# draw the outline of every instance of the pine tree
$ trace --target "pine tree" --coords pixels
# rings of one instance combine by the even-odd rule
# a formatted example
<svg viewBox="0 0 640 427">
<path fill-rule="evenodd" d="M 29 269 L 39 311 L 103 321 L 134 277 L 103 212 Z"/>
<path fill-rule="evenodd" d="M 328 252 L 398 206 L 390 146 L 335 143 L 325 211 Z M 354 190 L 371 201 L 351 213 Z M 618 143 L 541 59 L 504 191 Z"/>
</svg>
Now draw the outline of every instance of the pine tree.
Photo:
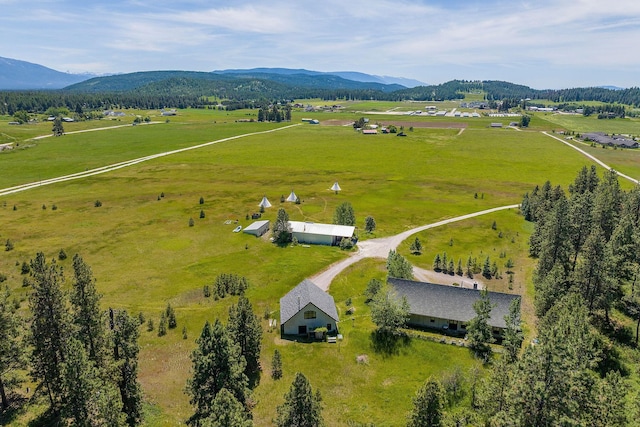
<svg viewBox="0 0 640 427">
<path fill-rule="evenodd" d="M 298 372 L 289 391 L 285 396 L 285 402 L 277 408 L 276 426 L 281 427 L 289 427 L 293 426 L 300 427 L 316 427 L 323 426 L 324 422 L 322 417 L 321 398 L 319 392 L 314 393 L 308 380 L 303 374 Z"/>
<path fill-rule="evenodd" d="M 24 362 L 25 348 L 20 329 L 21 321 L 9 300 L 10 293 L 8 287 L 2 292 L 0 292 L 0 400 L 3 410 L 9 408 L 9 402 L 7 396 L 7 390 L 9 391 L 19 383 L 13 375 L 15 371 L 24 367 Z"/>
<path fill-rule="evenodd" d="M 32 315 L 30 342 L 32 347 L 31 362 L 31 374 L 34 379 L 42 381 L 47 392 L 53 412 L 57 412 L 64 396 L 62 366 L 66 358 L 66 341 L 71 334 L 70 316 L 66 304 L 65 297 L 60 287 L 63 280 L 62 270 L 53 260 L 49 265 L 45 259 L 44 254 L 40 252 L 30 264 L 33 277 L 32 290 L 29 299 L 29 303 Z"/>
<path fill-rule="evenodd" d="M 504 317 L 506 327 L 502 344 L 505 351 L 504 356 L 503 356 L 507 362 L 511 363 L 517 360 L 522 344 L 524 338 L 521 327 L 521 302 L 520 298 L 514 298 L 511 303 L 509 309 L 509 314 Z"/>
<path fill-rule="evenodd" d="M 127 425 L 131 427 L 138 425 L 142 422 L 142 392 L 138 380 L 138 361 L 139 347 L 138 343 L 139 333 L 139 322 L 128 314 L 125 310 L 118 310 L 114 320 L 113 336 L 114 354 L 114 359 L 119 371 L 117 378 L 117 382 L 120 393 L 122 404 L 122 411 L 125 415 Z"/>
<path fill-rule="evenodd" d="M 166 335 L 167 331 L 167 320 L 166 313 L 164 310 L 161 314 L 160 320 L 158 326 L 158 330 L 157 335 L 160 337 Z"/>
<path fill-rule="evenodd" d="M 383 283 L 379 280 L 375 278 L 372 278 L 368 283 L 364 293 L 366 300 L 365 302 L 368 302 L 374 299 L 377 294 L 383 286 Z"/>
<path fill-rule="evenodd" d="M 259 318 L 253 313 L 252 306 L 247 297 L 241 296 L 238 301 L 238 305 L 232 305 L 229 309 L 229 318 L 227 326 L 231 339 L 240 346 L 241 355 L 245 358 L 246 362 L 245 375 L 250 376 L 261 370 L 260 363 L 260 358 L 262 335 L 262 330 Z"/>
<path fill-rule="evenodd" d="M 487 289 L 480 292 L 480 298 L 474 302 L 473 307 L 476 315 L 469 323 L 467 327 L 467 333 L 469 345 L 476 355 L 476 356 L 487 362 L 492 352 L 490 345 L 494 340 L 491 327 L 488 323 L 491 313 L 492 308 Z"/>
<path fill-rule="evenodd" d="M 62 119 L 59 116 L 54 119 L 52 129 L 53 134 L 55 137 L 62 136 L 64 133 L 64 128 L 62 123 Z"/>
<path fill-rule="evenodd" d="M 175 329 L 177 326 L 177 322 L 175 313 L 175 309 L 168 303 L 166 308 L 165 313 L 167 320 L 167 325 L 169 329 Z"/>
<path fill-rule="evenodd" d="M 124 426 L 124 415 L 120 409 L 122 405 L 118 391 L 111 382 L 101 380 L 101 374 L 87 355 L 85 349 L 85 344 L 74 338 L 70 338 L 68 342 L 67 358 L 62 366 L 65 394 L 65 399 L 62 411 L 62 417 L 69 421 L 73 426 Z"/>
<path fill-rule="evenodd" d="M 410 250 L 412 254 L 419 255 L 422 253 L 422 245 L 418 237 L 417 236 L 410 246 Z"/>
<path fill-rule="evenodd" d="M 482 275 L 487 279 L 489 279 L 492 277 L 491 272 L 491 265 L 489 256 L 487 256 L 483 265 Z"/>
<path fill-rule="evenodd" d="M 443 252 L 442 259 L 442 272 L 446 274 L 447 272 L 448 274 L 448 257 L 446 252 Z"/>
<path fill-rule="evenodd" d="M 277 214 L 277 218 L 273 230 L 273 234 L 274 242 L 281 245 L 291 242 L 292 238 L 292 233 L 291 228 L 289 222 L 289 216 L 283 208 L 280 208 Z"/>
<path fill-rule="evenodd" d="M 462 260 L 460 259 L 459 258 L 456 271 L 456 275 L 461 276 L 463 276 L 464 272 L 462 265 Z"/>
<path fill-rule="evenodd" d="M 199 427 L 252 427 L 253 423 L 249 418 L 247 413 L 244 407 L 226 388 L 222 388 L 216 395 L 212 403 L 210 415 L 202 420 Z"/>
<path fill-rule="evenodd" d="M 376 223 L 375 219 L 371 216 L 367 216 L 365 219 L 365 232 L 368 233 L 372 233 L 376 228 Z"/>
<path fill-rule="evenodd" d="M 413 267 L 409 261 L 401 255 L 394 250 L 390 250 L 388 255 L 387 264 L 388 276 L 391 277 L 406 279 L 410 280 L 413 279 Z"/>
<path fill-rule="evenodd" d="M 89 360 L 96 364 L 99 369 L 103 369 L 106 367 L 107 349 L 107 331 L 105 330 L 103 318 L 99 305 L 101 296 L 98 293 L 95 284 L 95 280 L 91 268 L 87 265 L 79 254 L 75 254 L 73 258 L 74 281 L 70 299 L 73 308 L 72 315 L 74 325 L 77 327 L 77 337 L 84 346 Z"/>
<path fill-rule="evenodd" d="M 421 386 L 413 400 L 413 409 L 409 416 L 408 427 L 439 427 L 444 425 L 444 391 L 440 383 L 434 379 L 429 379 Z"/>
<path fill-rule="evenodd" d="M 442 269 L 442 260 L 439 253 L 435 256 L 433 264 L 433 270 L 436 271 L 441 271 Z"/>
<path fill-rule="evenodd" d="M 188 380 L 187 389 L 190 399 L 190 403 L 195 407 L 195 411 L 188 421 L 189 425 L 198 426 L 200 421 L 211 414 L 213 400 L 223 387 L 230 391 L 239 402 L 246 404 L 248 379 L 244 373 L 246 363 L 240 352 L 240 347 L 232 339 L 217 318 L 213 326 L 207 321 L 204 326 L 201 334 L 197 341 L 197 347 L 193 352 L 191 357 L 193 365 L 193 376 Z"/>
<path fill-rule="evenodd" d="M 274 380 L 280 379 L 282 376 L 282 363 L 280 351 L 276 349 L 274 353 L 272 361 L 271 376 Z"/>
</svg>

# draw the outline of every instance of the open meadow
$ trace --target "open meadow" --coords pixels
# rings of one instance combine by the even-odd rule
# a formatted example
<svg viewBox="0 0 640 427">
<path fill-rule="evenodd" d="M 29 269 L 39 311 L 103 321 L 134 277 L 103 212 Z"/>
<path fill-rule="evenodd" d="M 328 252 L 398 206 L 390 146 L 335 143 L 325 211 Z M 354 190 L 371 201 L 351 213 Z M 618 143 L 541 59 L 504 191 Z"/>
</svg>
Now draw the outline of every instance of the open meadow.
<svg viewBox="0 0 640 427">
<path fill-rule="evenodd" d="M 0 271 L 26 313 L 28 288 L 23 287 L 20 265 L 42 250 L 50 260 L 63 248 L 70 258 L 60 261 L 70 285 L 72 254 L 80 253 L 93 270 L 104 308 L 121 308 L 157 321 L 168 302 L 176 309 L 178 328 L 161 337 L 141 326 L 140 378 L 146 399 L 147 427 L 183 424 L 192 411 L 184 391 L 191 367 L 190 356 L 205 320 L 227 319 L 229 306 L 238 300 L 233 296 L 215 301 L 202 293 L 223 272 L 246 276 L 251 284 L 246 293 L 257 315 L 279 316 L 279 298 L 301 281 L 349 255 L 336 247 L 279 247 L 262 238 L 232 232 L 236 225 L 249 226 L 246 216 L 258 211 L 258 203 L 265 194 L 273 205 L 262 216 L 274 222 L 279 207 L 284 207 L 292 220 L 331 222 L 336 206 L 347 200 L 354 206 L 360 239 L 386 236 L 451 217 L 520 202 L 524 193 L 547 180 L 566 187 L 589 160 L 538 130 L 552 130 L 547 121 L 533 117 L 532 130 L 490 129 L 491 118 L 466 119 L 464 132 L 445 125 L 463 119 L 381 115 L 371 121 L 422 121 L 443 127 L 404 129 L 408 136 L 358 134 L 351 126 L 317 126 L 306 124 L 235 139 L 154 159 L 99 175 L 0 196 L 0 241 L 12 240 L 15 249 L 0 254 Z M 256 425 L 270 425 L 296 372 L 303 372 L 322 393 L 325 420 L 329 426 L 360 425 L 403 426 L 415 392 L 428 376 L 444 377 L 460 371 L 468 381 L 484 372 L 466 348 L 415 338 L 389 351 L 371 341 L 373 326 L 362 294 L 370 278 L 385 279 L 384 260 L 366 260 L 351 266 L 336 278 L 328 291 L 336 299 L 344 340 L 338 344 L 293 342 L 280 339 L 279 328 L 270 332 L 263 318 L 262 378 L 253 393 L 256 404 L 253 414 Z M 282 128 L 291 124 L 237 122 L 255 116 L 255 111 L 184 110 L 167 122 L 150 112 L 137 112 L 161 123 L 66 135 L 34 141 L 27 138 L 50 133 L 50 124 L 42 123 L 26 128 L 6 125 L 10 118 L 0 118 L 0 133 L 20 147 L 0 153 L 0 189 L 240 135 Z M 509 285 L 506 276 L 487 285 L 493 290 L 522 294 L 528 339 L 533 329 L 531 270 L 534 262 L 528 257 L 528 239 L 533 227 L 513 209 L 419 233 L 425 249 L 419 257 L 409 253 L 410 238 L 398 248 L 415 266 L 430 269 L 436 254 L 446 252 L 456 260 L 473 256 L 483 260 L 488 255 L 502 264 L 511 257 L 515 264 L 515 282 Z M 637 152 L 594 149 L 594 153 L 618 156 L 603 160 L 631 173 L 637 170 Z M 295 112 L 293 124 L 299 124 L 302 117 L 351 121 L 361 116 L 352 112 L 318 113 Z M 11 425 L 27 425 L 44 408 L 35 401 L 13 417 Z M 284 377 L 277 382 L 268 375 L 275 348 L 282 352 Z M 365 216 L 374 216 L 378 227 L 371 235 L 363 232 Z M 293 189 L 302 203 L 279 203 Z M 366 105 L 353 110 L 391 109 L 394 105 Z M 328 189 L 337 180 L 344 191 L 336 194 Z M 355 308 L 354 316 L 346 315 L 348 297 Z M 98 122 L 77 125 L 78 129 L 106 125 Z M 359 355 L 367 355 L 368 363 L 356 363 Z"/>
</svg>

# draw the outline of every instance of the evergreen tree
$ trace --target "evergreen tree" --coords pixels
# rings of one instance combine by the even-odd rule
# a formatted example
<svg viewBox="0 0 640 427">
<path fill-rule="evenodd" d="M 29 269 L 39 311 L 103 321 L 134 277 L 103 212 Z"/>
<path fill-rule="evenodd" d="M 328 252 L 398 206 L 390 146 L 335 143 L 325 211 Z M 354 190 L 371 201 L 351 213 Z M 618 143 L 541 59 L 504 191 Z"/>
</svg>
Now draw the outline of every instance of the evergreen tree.
<svg viewBox="0 0 640 427">
<path fill-rule="evenodd" d="M 333 223 L 335 224 L 351 226 L 355 226 L 356 222 L 355 214 L 351 203 L 347 202 L 342 202 L 336 209 L 333 219 Z"/>
<path fill-rule="evenodd" d="M 137 320 L 129 315 L 125 310 L 119 310 L 115 316 L 113 332 L 114 358 L 119 371 L 117 381 L 122 403 L 122 411 L 125 415 L 127 425 L 131 427 L 138 425 L 142 422 L 142 392 L 138 380 L 138 361 L 139 347 L 138 343 L 139 333 L 139 324 Z"/>
<path fill-rule="evenodd" d="M 6 393 L 19 384 L 14 374 L 16 370 L 23 368 L 24 364 L 25 346 L 21 334 L 21 320 L 13 308 L 9 299 L 10 294 L 8 287 L 2 292 L 0 292 L 0 398 L 1 408 L 4 410 L 9 407 L 9 402 Z"/>
<path fill-rule="evenodd" d="M 280 208 L 277 214 L 277 218 L 273 230 L 273 234 L 274 242 L 281 245 L 291 242 L 292 238 L 292 233 L 291 228 L 289 222 L 289 216 L 283 208 Z"/>
<path fill-rule="evenodd" d="M 514 298 L 511 303 L 509 309 L 509 314 L 504 317 L 506 327 L 502 344 L 505 350 L 503 357 L 509 363 L 516 361 L 521 348 L 524 337 L 521 328 L 521 298 Z"/>
<path fill-rule="evenodd" d="M 29 303 L 32 315 L 30 342 L 32 347 L 31 362 L 31 374 L 35 380 L 41 380 L 47 392 L 53 412 L 57 412 L 64 396 L 62 366 L 66 358 L 66 341 L 71 334 L 70 316 L 66 304 L 65 297 L 60 287 L 63 280 L 62 270 L 54 261 L 47 263 L 43 253 L 39 252 L 30 264 L 33 277 L 32 290 L 29 299 Z"/>
<path fill-rule="evenodd" d="M 73 322 L 77 329 L 77 337 L 85 346 L 85 350 L 90 361 L 96 364 L 99 369 L 103 369 L 106 367 L 107 349 L 107 344 L 108 340 L 101 311 L 99 306 L 101 295 L 98 294 L 95 284 L 95 280 L 90 266 L 86 264 L 80 255 L 76 254 L 73 258 L 74 281 L 70 298 L 73 309 L 72 314 Z"/>
<path fill-rule="evenodd" d="M 160 337 L 166 335 L 167 331 L 167 320 L 166 313 L 164 310 L 161 314 L 160 320 L 158 326 L 158 330 L 157 335 Z"/>
<path fill-rule="evenodd" d="M 252 427 L 253 423 L 249 418 L 242 404 L 226 388 L 222 388 L 216 395 L 212 402 L 210 415 L 202 420 L 199 427 Z"/>
<path fill-rule="evenodd" d="M 490 422 L 494 420 L 506 417 L 506 412 L 510 404 L 509 393 L 513 383 L 512 373 L 513 368 L 504 356 L 498 358 L 494 363 L 488 377 L 484 380 L 480 394 L 480 408 Z M 509 425 L 507 424 L 493 423 L 489 425 Z"/>
<path fill-rule="evenodd" d="M 445 274 L 448 273 L 448 257 L 446 252 L 443 252 L 442 259 L 442 270 Z"/>
<path fill-rule="evenodd" d="M 281 356 L 280 352 L 276 349 L 274 353 L 272 361 L 271 376 L 274 380 L 277 380 L 281 378 L 283 373 L 282 370 L 282 363 Z"/>
<path fill-rule="evenodd" d="M 444 425 L 444 391 L 440 383 L 434 379 L 429 379 L 421 386 L 413 400 L 413 409 L 409 416 L 408 427 L 439 427 Z"/>
<path fill-rule="evenodd" d="M 367 216 L 365 219 L 365 232 L 368 233 L 372 233 L 376 228 L 376 223 L 375 219 L 371 216 Z"/>
<path fill-rule="evenodd" d="M 417 236 L 410 246 L 410 250 L 412 254 L 416 255 L 420 255 L 422 252 L 422 245 L 418 237 Z"/>
<path fill-rule="evenodd" d="M 102 381 L 100 372 L 89 358 L 85 350 L 85 344 L 72 337 L 68 341 L 67 359 L 62 365 L 65 394 L 64 405 L 62 411 L 62 417 L 69 421 L 73 426 L 124 426 L 124 415 L 120 409 L 122 405 L 117 389 L 109 382 Z"/>
<path fill-rule="evenodd" d="M 193 364 L 193 376 L 188 382 L 187 389 L 190 399 L 190 403 L 195 407 L 195 411 L 188 421 L 189 425 L 198 426 L 201 420 L 211 415 L 212 405 L 216 395 L 224 388 L 231 392 L 238 401 L 245 405 L 247 398 L 247 387 L 248 381 L 244 372 L 246 363 L 240 352 L 240 347 L 232 339 L 217 318 L 213 326 L 207 321 L 204 326 L 201 334 L 197 341 L 197 347 L 193 352 L 191 357 Z"/>
<path fill-rule="evenodd" d="M 488 323 L 492 309 L 492 305 L 489 299 L 488 290 L 480 290 L 479 299 L 474 302 L 473 307 L 476 315 L 469 323 L 467 327 L 467 334 L 469 345 L 476 355 L 478 357 L 487 362 L 492 352 L 490 345 L 494 340 L 491 327 Z"/>
<path fill-rule="evenodd" d="M 448 269 L 447 268 L 448 274 L 453 275 L 455 267 L 453 259 L 450 259 Z"/>
<path fill-rule="evenodd" d="M 175 309 L 168 303 L 165 313 L 167 320 L 167 325 L 169 329 L 175 329 L 177 326 L 177 322 L 175 313 Z"/>
<path fill-rule="evenodd" d="M 277 408 L 276 426 L 281 427 L 289 427 L 293 426 L 300 427 L 319 427 L 325 425 L 322 417 L 321 398 L 319 392 L 313 393 L 312 388 L 307 378 L 301 373 L 297 373 L 289 391 L 285 396 L 285 402 Z"/>
<path fill-rule="evenodd" d="M 619 185 L 617 174 L 613 169 L 605 172 L 602 180 L 596 188 L 594 197 L 593 218 L 594 222 L 599 225 L 603 232 L 605 241 L 609 240 L 619 219 L 620 214 L 622 210 L 622 192 Z"/>
<path fill-rule="evenodd" d="M 442 260 L 439 253 L 435 256 L 433 264 L 433 270 L 436 271 L 441 271 L 442 269 Z"/>
<path fill-rule="evenodd" d="M 241 355 L 245 358 L 246 362 L 245 374 L 249 376 L 256 373 L 261 370 L 260 363 L 260 356 L 262 336 L 262 330 L 259 318 L 253 313 L 252 306 L 247 297 L 241 296 L 238 301 L 238 305 L 232 305 L 229 310 L 229 318 L 227 326 L 231 339 L 240 346 Z"/>
<path fill-rule="evenodd" d="M 489 279 L 492 277 L 491 270 L 491 265 L 489 256 L 487 256 L 483 265 L 482 275 L 487 279 Z"/>
<path fill-rule="evenodd" d="M 54 119 L 52 129 L 53 134 L 55 137 L 62 136 L 64 133 L 64 128 L 63 126 L 61 116 L 60 118 L 59 116 Z"/>
<path fill-rule="evenodd" d="M 462 260 L 460 259 L 459 258 L 456 271 L 456 275 L 461 276 L 463 276 L 464 272 L 462 265 Z"/>
</svg>

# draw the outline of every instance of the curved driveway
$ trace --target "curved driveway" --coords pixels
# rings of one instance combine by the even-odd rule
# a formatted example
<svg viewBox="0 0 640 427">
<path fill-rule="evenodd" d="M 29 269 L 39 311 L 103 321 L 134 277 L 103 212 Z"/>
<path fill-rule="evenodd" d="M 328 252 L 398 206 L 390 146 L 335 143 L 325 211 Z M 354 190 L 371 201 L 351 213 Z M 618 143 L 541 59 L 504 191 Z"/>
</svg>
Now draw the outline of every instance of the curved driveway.
<svg viewBox="0 0 640 427">
<path fill-rule="evenodd" d="M 405 240 L 414 234 L 425 230 L 483 215 L 503 210 L 517 208 L 519 204 L 514 204 L 485 210 L 452 218 L 421 226 L 408 230 L 393 236 L 382 238 L 368 240 L 357 243 L 358 251 L 351 254 L 351 256 L 343 260 L 336 262 L 323 271 L 310 278 L 317 286 L 326 291 L 335 277 L 346 268 L 365 258 L 387 258 L 389 251 L 394 250 Z"/>
</svg>

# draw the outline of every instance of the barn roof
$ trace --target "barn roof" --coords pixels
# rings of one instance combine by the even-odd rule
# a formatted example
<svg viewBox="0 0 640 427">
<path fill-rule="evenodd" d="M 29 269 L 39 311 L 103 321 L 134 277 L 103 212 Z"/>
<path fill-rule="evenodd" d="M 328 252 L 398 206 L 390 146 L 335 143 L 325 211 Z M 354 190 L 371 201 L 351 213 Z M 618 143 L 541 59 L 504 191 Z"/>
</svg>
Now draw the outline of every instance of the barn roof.
<svg viewBox="0 0 640 427">
<path fill-rule="evenodd" d="M 355 226 L 350 226 L 331 224 L 325 224 L 309 222 L 293 221 L 289 221 L 290 226 L 293 233 L 302 233 L 318 235 L 324 235 L 351 238 L 355 231 Z"/>
<path fill-rule="evenodd" d="M 337 321 L 338 317 L 337 311 L 333 297 L 322 290 L 310 280 L 305 279 L 288 293 L 280 299 L 280 322 L 283 324 L 290 319 L 306 306 L 311 303 L 330 317 Z"/>
<path fill-rule="evenodd" d="M 467 322 L 476 317 L 476 313 L 472 306 L 480 297 L 480 290 L 463 288 L 456 286 L 444 285 L 393 278 L 389 278 L 388 282 L 395 290 L 399 297 L 406 297 L 410 307 L 410 313 L 423 316 Z M 488 323 L 493 327 L 506 328 L 504 318 L 509 312 L 510 305 L 513 300 L 521 297 L 518 295 L 501 293 L 497 292 L 488 292 L 489 299 L 493 307 Z"/>
</svg>

